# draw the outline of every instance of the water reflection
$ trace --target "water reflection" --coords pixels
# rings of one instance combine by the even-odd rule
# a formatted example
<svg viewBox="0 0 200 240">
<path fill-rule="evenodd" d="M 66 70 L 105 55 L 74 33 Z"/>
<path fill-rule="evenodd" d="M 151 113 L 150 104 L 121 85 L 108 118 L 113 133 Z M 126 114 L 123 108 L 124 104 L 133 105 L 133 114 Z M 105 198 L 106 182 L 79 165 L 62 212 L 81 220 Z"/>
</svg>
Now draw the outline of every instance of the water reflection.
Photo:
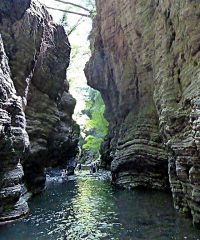
<svg viewBox="0 0 200 240">
<path fill-rule="evenodd" d="M 78 240 L 79 239 L 100 239 L 107 238 L 109 232 L 112 227 L 112 220 L 116 219 L 116 214 L 114 210 L 114 202 L 112 202 L 112 193 L 110 190 L 110 185 L 107 183 L 89 178 L 79 181 L 77 186 L 78 190 L 78 194 L 73 198 L 70 206 L 69 207 L 69 211 L 66 211 L 66 217 L 69 216 L 67 220 L 69 225 L 69 229 L 67 229 L 66 234 L 68 237 L 68 239 L 75 239 L 76 236 Z M 72 217 L 75 221 L 71 223 L 71 215 Z"/>
<path fill-rule="evenodd" d="M 32 213 L 28 218 L 10 225 L 0 227 L 0 240 L 65 240 L 80 240 L 84 239 L 105 240 L 109 239 L 114 240 L 128 240 L 151 239 L 155 240 L 182 239 L 199 239 L 200 232 L 193 228 L 190 221 L 179 217 L 174 210 L 172 204 L 171 196 L 165 193 L 133 191 L 123 191 L 112 188 L 108 181 L 99 180 L 82 172 L 76 179 L 65 184 L 50 185 L 45 193 L 31 200 L 30 205 Z"/>
</svg>

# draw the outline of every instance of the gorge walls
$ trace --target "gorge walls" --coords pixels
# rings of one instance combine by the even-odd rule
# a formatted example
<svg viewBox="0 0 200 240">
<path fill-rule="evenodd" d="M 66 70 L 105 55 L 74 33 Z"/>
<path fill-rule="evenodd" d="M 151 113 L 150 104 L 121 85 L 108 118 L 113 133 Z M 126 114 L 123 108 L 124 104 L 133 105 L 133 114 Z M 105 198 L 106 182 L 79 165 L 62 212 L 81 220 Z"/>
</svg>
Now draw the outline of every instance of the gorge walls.
<svg viewBox="0 0 200 240">
<path fill-rule="evenodd" d="M 69 87 L 66 78 L 66 69 L 69 65 L 70 49 L 70 45 L 63 27 L 54 24 L 51 17 L 43 6 L 36 0 L 0 0 L 0 79 L 1 83 L 0 90 L 0 221 L 7 221 L 18 217 L 27 213 L 28 207 L 26 203 L 21 196 L 23 191 L 23 183 L 22 178 L 24 178 L 28 189 L 34 194 L 43 190 L 45 182 L 45 177 L 44 168 L 50 166 L 60 166 L 66 164 L 67 160 L 76 155 L 79 131 L 78 127 L 72 119 L 72 116 L 76 102 L 68 91 Z"/>
<path fill-rule="evenodd" d="M 143 187 L 157 189 L 166 189 L 170 186 L 173 196 L 175 208 L 182 213 L 193 218 L 193 223 L 200 225 L 200 157 L 199 153 L 200 145 L 200 78 L 199 72 L 200 48 L 200 30 L 199 26 L 200 6 L 199 1 L 183 0 L 149 0 L 114 0 L 110 1 L 96 0 L 97 8 L 97 15 L 94 21 L 93 28 L 90 38 L 91 42 L 92 56 L 86 67 L 85 71 L 89 85 L 100 91 L 106 105 L 106 117 L 109 122 L 109 133 L 102 146 L 102 165 L 111 167 L 113 183 L 127 188 Z"/>
<path fill-rule="evenodd" d="M 7 57 L 5 53 L 3 45 L 2 38 L 0 38 L 0 49 L 1 53 L 0 64 L 0 96 L 1 100 L 0 111 L 0 126 L 1 124 L 0 133 L 0 200 L 0 211 L 1 221 L 7 220 L 7 218 L 16 218 L 21 215 L 26 214 L 28 210 L 28 206 L 21 196 L 21 182 L 23 176 L 23 172 L 21 164 L 19 160 L 23 155 L 24 150 L 29 146 L 29 139 L 27 133 L 25 129 L 26 125 L 25 117 L 22 106 L 22 102 L 21 98 L 17 94 L 13 82 L 10 75 L 11 73 L 8 64 Z"/>
</svg>

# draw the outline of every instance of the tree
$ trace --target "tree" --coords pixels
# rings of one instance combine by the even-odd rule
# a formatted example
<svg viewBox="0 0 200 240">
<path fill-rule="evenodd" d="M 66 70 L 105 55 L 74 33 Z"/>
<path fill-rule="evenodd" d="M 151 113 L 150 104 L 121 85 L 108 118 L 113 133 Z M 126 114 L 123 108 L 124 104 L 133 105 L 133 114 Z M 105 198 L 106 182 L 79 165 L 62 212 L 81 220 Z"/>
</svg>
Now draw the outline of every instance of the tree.
<svg viewBox="0 0 200 240">
<path fill-rule="evenodd" d="M 60 22 L 60 24 L 66 28 L 67 28 L 67 30 L 68 36 L 77 29 L 78 26 L 82 23 L 83 17 L 81 17 L 74 23 L 73 23 L 72 27 L 68 22 L 67 17 L 67 13 L 64 13 L 62 18 Z"/>
<path fill-rule="evenodd" d="M 86 124 L 86 132 L 88 133 L 85 139 L 85 143 L 82 145 L 83 149 L 87 151 L 93 155 L 93 157 L 98 158 L 99 156 L 99 152 L 101 144 L 108 131 L 108 123 L 106 119 L 104 118 L 105 106 L 100 94 L 100 93 L 94 90 L 91 90 L 90 96 L 90 100 L 87 101 L 86 108 L 85 112 L 86 111 L 89 118 Z"/>
<path fill-rule="evenodd" d="M 63 0 L 55 0 L 53 1 L 58 2 L 67 5 L 67 6 L 71 6 L 75 8 L 76 9 L 78 8 L 80 11 L 80 9 L 85 11 L 83 14 L 82 12 L 75 10 L 63 9 L 60 8 L 45 6 L 49 9 L 54 10 L 61 11 L 65 13 L 73 14 L 82 16 L 83 17 L 93 18 L 95 14 L 95 5 L 94 0 L 84 0 L 85 6 L 84 6 L 70 2 Z"/>
</svg>

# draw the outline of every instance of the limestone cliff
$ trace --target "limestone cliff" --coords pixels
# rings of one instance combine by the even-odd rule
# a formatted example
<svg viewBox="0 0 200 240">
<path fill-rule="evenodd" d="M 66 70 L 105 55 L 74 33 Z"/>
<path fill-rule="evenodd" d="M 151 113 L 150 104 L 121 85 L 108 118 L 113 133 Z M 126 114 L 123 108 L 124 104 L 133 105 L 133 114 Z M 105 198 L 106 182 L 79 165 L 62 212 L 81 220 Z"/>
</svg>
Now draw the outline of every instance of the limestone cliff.
<svg viewBox="0 0 200 240">
<path fill-rule="evenodd" d="M 23 172 L 22 167 L 19 160 L 22 156 L 24 151 L 29 145 L 29 141 L 27 133 L 25 129 L 26 123 L 25 116 L 22 107 L 22 102 L 21 98 L 17 94 L 13 82 L 10 75 L 11 73 L 8 64 L 8 60 L 5 53 L 1 36 L 0 39 L 0 100 L 1 98 L 0 105 L 0 211 L 1 221 L 7 220 L 7 218 L 16 218 L 22 215 L 27 213 L 28 209 L 27 203 L 23 199 L 21 196 L 21 180 L 23 176 Z"/>
<path fill-rule="evenodd" d="M 1 43 L 1 62 L 0 77 L 1 81 L 0 92 L 0 126 L 1 130 L 0 141 L 0 220 L 3 221 L 15 218 L 26 213 L 28 209 L 26 204 L 20 198 L 22 190 L 22 180 L 23 172 L 20 162 L 22 163 L 24 171 L 24 178 L 29 191 L 36 193 L 40 192 L 44 187 L 45 179 L 44 168 L 50 166 L 55 166 L 65 164 L 67 160 L 76 155 L 79 130 L 77 126 L 72 119 L 73 111 L 76 103 L 68 91 L 68 83 L 66 80 L 66 70 L 69 64 L 70 50 L 70 45 L 63 27 L 54 24 L 51 17 L 43 6 L 36 0 L 0 0 L 0 33 L 2 38 Z"/>
<path fill-rule="evenodd" d="M 109 134 L 102 147 L 102 160 L 104 165 L 111 165 L 112 174 L 114 183 L 126 187 L 144 187 L 160 189 L 168 188 L 169 181 L 174 200 L 175 208 L 185 214 L 193 217 L 193 222 L 200 225 L 200 157 L 199 153 L 200 145 L 200 78 L 199 74 L 200 46 L 200 33 L 199 25 L 200 5 L 198 1 L 180 0 L 175 1 L 171 0 L 142 0 L 138 1 L 134 0 L 97 0 L 97 14 L 91 35 L 91 48 L 93 53 L 85 71 L 90 85 L 100 91 L 106 105 L 106 116 L 109 122 Z"/>
</svg>

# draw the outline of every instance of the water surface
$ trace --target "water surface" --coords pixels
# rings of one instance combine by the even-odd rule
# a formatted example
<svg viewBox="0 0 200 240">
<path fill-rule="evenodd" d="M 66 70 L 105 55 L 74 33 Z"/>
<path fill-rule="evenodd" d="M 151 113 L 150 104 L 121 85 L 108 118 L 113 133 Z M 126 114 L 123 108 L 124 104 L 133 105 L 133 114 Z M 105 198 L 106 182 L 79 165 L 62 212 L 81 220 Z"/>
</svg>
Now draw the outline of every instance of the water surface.
<svg viewBox="0 0 200 240">
<path fill-rule="evenodd" d="M 170 194 L 159 192 L 153 192 L 120 190 L 112 187 L 109 181 L 99 179 L 98 176 L 86 174 L 86 172 L 81 172 L 74 180 L 61 184 L 50 184 L 45 192 L 41 195 L 30 200 L 29 205 L 32 213 L 26 218 L 13 224 L 0 227 L 0 240 L 80 240 L 85 239 L 92 240 L 140 240 L 165 240 L 174 239 L 178 240 L 186 239 L 190 240 L 195 239 L 200 239 L 200 232 L 193 227 L 190 220 L 185 219 L 181 217 L 175 212 Z"/>
</svg>

